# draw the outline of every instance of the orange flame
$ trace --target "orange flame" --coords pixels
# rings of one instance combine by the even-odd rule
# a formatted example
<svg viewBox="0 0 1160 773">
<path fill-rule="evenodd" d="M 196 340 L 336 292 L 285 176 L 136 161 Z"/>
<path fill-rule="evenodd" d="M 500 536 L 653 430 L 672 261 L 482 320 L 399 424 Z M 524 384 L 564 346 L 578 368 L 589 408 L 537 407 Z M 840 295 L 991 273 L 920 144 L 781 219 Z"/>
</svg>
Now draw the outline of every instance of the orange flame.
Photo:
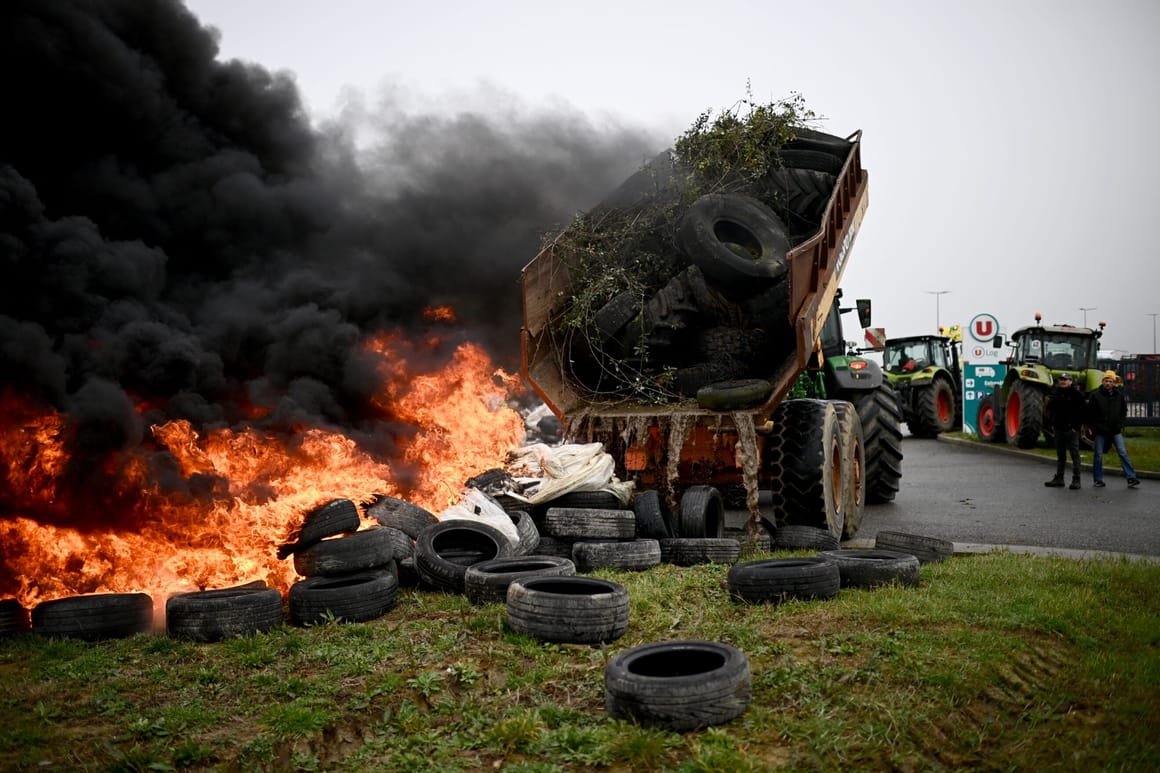
<svg viewBox="0 0 1160 773">
<path fill-rule="evenodd" d="M 525 425 L 507 401 L 521 391 L 518 378 L 495 368 L 485 353 L 472 343 L 460 344 L 450 361 L 434 372 L 413 372 L 407 361 L 429 358 L 439 339 L 416 344 L 395 335 L 384 335 L 367 343 L 366 349 L 379 357 L 382 387 L 375 401 L 395 429 L 404 428 L 390 458 L 378 458 L 348 435 L 318 428 L 303 428 L 291 437 L 272 435 L 254 427 L 197 432 L 186 420 L 151 426 L 153 447 L 134 449 L 107 470 L 108 498 L 90 505 L 67 488 L 65 471 L 69 464 L 66 418 L 11 392 L 0 395 L 0 409 L 9 420 L 0 429 L 0 460 L 4 462 L 0 491 L 0 596 L 14 595 L 26 608 L 53 598 L 89 592 L 148 592 L 160 609 L 171 593 L 261 580 L 284 591 L 296 580 L 291 560 L 277 559 L 277 545 L 291 536 L 309 510 L 335 497 L 366 503 L 380 493 L 407 499 L 436 513 L 459 500 L 463 482 L 480 471 L 502 465 L 507 453 L 522 442 Z M 157 461 L 161 457 L 182 485 L 163 484 Z"/>
</svg>

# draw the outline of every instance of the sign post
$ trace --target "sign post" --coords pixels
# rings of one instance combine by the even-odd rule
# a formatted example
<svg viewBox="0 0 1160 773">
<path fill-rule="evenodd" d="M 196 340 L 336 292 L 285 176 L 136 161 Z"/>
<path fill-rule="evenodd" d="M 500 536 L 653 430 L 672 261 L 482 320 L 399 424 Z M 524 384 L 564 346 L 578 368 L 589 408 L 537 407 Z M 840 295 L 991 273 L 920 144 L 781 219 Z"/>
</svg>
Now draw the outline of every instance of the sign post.
<svg viewBox="0 0 1160 773">
<path fill-rule="evenodd" d="M 968 337 L 964 339 L 963 364 L 963 431 L 978 435 L 977 420 L 979 405 L 983 397 L 993 392 L 998 393 L 1007 371 L 1007 366 L 1002 360 L 1000 349 L 994 346 L 994 339 L 1001 331 L 998 319 L 990 313 L 980 313 L 971 318 L 967 329 Z"/>
</svg>

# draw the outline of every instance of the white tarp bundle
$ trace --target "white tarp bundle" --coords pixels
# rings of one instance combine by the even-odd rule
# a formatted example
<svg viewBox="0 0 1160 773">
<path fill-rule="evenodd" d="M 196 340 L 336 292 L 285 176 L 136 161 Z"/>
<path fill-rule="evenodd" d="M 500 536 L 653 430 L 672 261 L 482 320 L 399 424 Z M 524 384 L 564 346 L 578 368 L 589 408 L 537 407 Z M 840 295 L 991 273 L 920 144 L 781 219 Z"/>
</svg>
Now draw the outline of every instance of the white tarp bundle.
<svg viewBox="0 0 1160 773">
<path fill-rule="evenodd" d="M 500 530 L 516 546 L 519 542 L 519 535 L 514 522 L 511 517 L 495 499 L 475 488 L 467 488 L 461 501 L 438 514 L 440 520 L 460 519 L 476 521 L 481 521 Z"/>
<path fill-rule="evenodd" d="M 614 462 L 611 456 L 604 452 L 602 443 L 554 445 L 533 444 L 519 448 L 510 455 L 506 469 L 522 487 L 522 493 L 511 495 L 534 505 L 554 499 L 566 493 L 582 491 L 606 491 L 612 493 L 625 505 L 629 502 L 634 484 L 630 481 L 623 482 L 614 476 Z"/>
</svg>

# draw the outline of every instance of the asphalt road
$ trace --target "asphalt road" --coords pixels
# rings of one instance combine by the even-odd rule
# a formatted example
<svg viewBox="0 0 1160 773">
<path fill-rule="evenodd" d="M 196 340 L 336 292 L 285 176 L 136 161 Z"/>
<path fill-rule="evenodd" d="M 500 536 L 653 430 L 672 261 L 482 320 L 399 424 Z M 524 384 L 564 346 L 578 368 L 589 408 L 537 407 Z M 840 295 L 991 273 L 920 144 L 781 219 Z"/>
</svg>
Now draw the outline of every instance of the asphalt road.
<svg viewBox="0 0 1160 773">
<path fill-rule="evenodd" d="M 1046 460 L 1000 446 L 991 447 L 948 438 L 920 439 L 907 436 L 903 441 L 903 472 L 900 490 L 893 503 L 866 507 L 863 522 L 853 544 L 872 544 L 877 531 L 899 531 L 951 540 L 964 553 L 1003 545 L 1015 551 L 1027 546 L 1038 552 L 1070 554 L 1074 552 L 1120 553 L 1160 557 L 1160 478 L 1143 476 L 1139 488 L 1130 490 L 1120 473 L 1118 458 L 1105 456 L 1105 489 L 1093 489 L 1090 469 L 1083 470 L 1081 491 L 1046 487 L 1042 484 L 1054 474 L 1054 460 Z"/>
</svg>

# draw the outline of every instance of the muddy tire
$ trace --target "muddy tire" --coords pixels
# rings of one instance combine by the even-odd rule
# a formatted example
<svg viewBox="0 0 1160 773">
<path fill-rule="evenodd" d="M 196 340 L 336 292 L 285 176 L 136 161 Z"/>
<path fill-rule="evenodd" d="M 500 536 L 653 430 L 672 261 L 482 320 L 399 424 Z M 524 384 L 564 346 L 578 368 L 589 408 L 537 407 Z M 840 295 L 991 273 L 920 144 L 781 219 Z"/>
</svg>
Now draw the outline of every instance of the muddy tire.
<svg viewBox="0 0 1160 773">
<path fill-rule="evenodd" d="M 853 401 L 863 426 L 865 457 L 866 498 L 867 504 L 879 504 L 893 501 L 900 487 L 903 452 L 901 427 L 902 417 L 896 392 L 889 384 L 885 382 L 876 389 L 859 393 Z"/>
<path fill-rule="evenodd" d="M 752 695 L 752 680 L 748 659 L 742 651 L 728 644 L 693 640 L 655 642 L 641 645 L 617 654 L 606 665 L 604 682 L 606 710 L 610 716 L 643 725 L 678 732 L 684 732 L 726 723 L 745 712 Z"/>
<path fill-rule="evenodd" d="M 865 458 L 865 443 L 861 421 L 853 404 L 844 400 L 834 400 L 833 404 L 838 418 L 841 440 L 843 468 L 842 472 L 843 490 L 843 525 L 841 537 L 847 539 L 853 538 L 860 527 L 863 518 L 866 501 Z"/>
<path fill-rule="evenodd" d="M 705 564 L 716 564 L 731 565 L 740 558 L 741 546 L 738 540 L 725 537 L 720 538 L 672 538 L 659 541 L 661 558 L 661 562 L 681 566 L 689 566 Z"/>
<path fill-rule="evenodd" d="M 277 590 L 258 583 L 245 586 L 175 594 L 166 600 L 166 628 L 168 637 L 206 643 L 267 632 L 284 622 L 282 594 Z"/>
<path fill-rule="evenodd" d="M 1015 381 L 1008 396 L 1005 414 L 1005 435 L 1008 443 L 1022 449 L 1033 448 L 1037 445 L 1044 425 L 1045 391 L 1024 381 Z"/>
<path fill-rule="evenodd" d="M 509 585 L 506 606 L 506 621 L 513 631 L 544 641 L 562 643 L 597 644 L 611 642 L 626 633 L 629 621 L 629 597 L 627 589 L 618 583 L 596 578 L 575 576 L 571 577 L 545 577 L 514 581 Z"/>
<path fill-rule="evenodd" d="M 336 577 L 316 577 L 300 581 L 292 585 L 288 594 L 289 619 L 296 625 L 305 626 L 320 624 L 332 619 L 343 623 L 363 622 L 379 618 L 396 607 L 398 579 L 388 572 L 375 572 Z"/>
<path fill-rule="evenodd" d="M 728 381 L 718 381 L 697 389 L 696 398 L 700 407 L 716 411 L 729 411 L 761 405 L 769 396 L 772 391 L 772 383 L 763 379 L 740 379 Z"/>
<path fill-rule="evenodd" d="M 508 588 L 512 582 L 537 577 L 572 576 L 576 575 L 576 567 L 573 561 L 567 558 L 544 555 L 527 555 L 480 562 L 467 568 L 465 574 L 465 595 L 474 604 L 506 603 Z"/>
<path fill-rule="evenodd" d="M 918 559 L 913 555 L 893 551 L 873 549 L 875 550 L 844 550 L 824 551 L 818 554 L 821 558 L 832 561 L 837 565 L 841 579 L 841 588 L 873 588 L 895 583 L 905 586 L 915 586 L 919 584 L 920 576 L 920 565 Z"/>
<path fill-rule="evenodd" d="M 733 601 L 748 603 L 781 603 L 790 599 L 808 600 L 834 598 L 840 589 L 840 572 L 836 563 L 820 557 L 767 559 L 736 564 L 727 573 L 727 585 Z"/>
<path fill-rule="evenodd" d="M 454 593 L 464 593 L 466 568 L 482 561 L 513 557 L 515 548 L 503 533 L 488 524 L 460 519 L 439 522 L 423 531 L 416 542 L 415 569 L 423 583 L 437 590 Z"/>
<path fill-rule="evenodd" d="M 765 462 L 775 483 L 771 486 L 773 513 L 778 527 L 788 524 L 816 527 L 827 530 L 839 538 L 844 528 L 841 431 L 837 414 L 832 403 L 823 400 L 794 399 L 783 401 L 777 408 L 773 416 L 774 427 L 769 439 Z"/>
<path fill-rule="evenodd" d="M 383 567 L 396 556 L 391 534 L 382 527 L 372 527 L 348 535 L 324 540 L 294 554 L 294 569 L 301 577 L 335 577 Z"/>
<path fill-rule="evenodd" d="M 783 223 L 771 209 L 752 197 L 733 194 L 710 194 L 701 197 L 688 208 L 679 226 L 678 242 L 686 256 L 708 277 L 727 287 L 750 287 L 755 280 L 770 283 L 782 279 L 787 272 L 786 255 L 791 246 Z"/>
<path fill-rule="evenodd" d="M 519 539 L 514 548 L 515 555 L 531 555 L 537 551 L 540 540 L 539 530 L 529 513 L 521 510 L 507 512 L 515 526 Z"/>
<path fill-rule="evenodd" d="M 875 549 L 893 551 L 913 555 L 919 560 L 919 564 L 942 561 L 952 557 L 954 553 L 954 546 L 952 541 L 919 535 L 888 531 L 876 533 L 875 542 Z"/>
<path fill-rule="evenodd" d="M 661 550 L 657 539 L 634 539 L 636 540 L 606 542 L 594 541 L 575 542 L 571 557 L 578 571 L 585 573 L 601 569 L 613 569 L 623 571 L 643 571 L 661 564 Z"/>
<path fill-rule="evenodd" d="M 152 630 L 153 606 L 151 597 L 143 593 L 99 593 L 73 596 L 42 602 L 33 607 L 30 614 L 32 633 L 48 637 L 66 637 L 89 641 L 125 638 Z"/>
</svg>

